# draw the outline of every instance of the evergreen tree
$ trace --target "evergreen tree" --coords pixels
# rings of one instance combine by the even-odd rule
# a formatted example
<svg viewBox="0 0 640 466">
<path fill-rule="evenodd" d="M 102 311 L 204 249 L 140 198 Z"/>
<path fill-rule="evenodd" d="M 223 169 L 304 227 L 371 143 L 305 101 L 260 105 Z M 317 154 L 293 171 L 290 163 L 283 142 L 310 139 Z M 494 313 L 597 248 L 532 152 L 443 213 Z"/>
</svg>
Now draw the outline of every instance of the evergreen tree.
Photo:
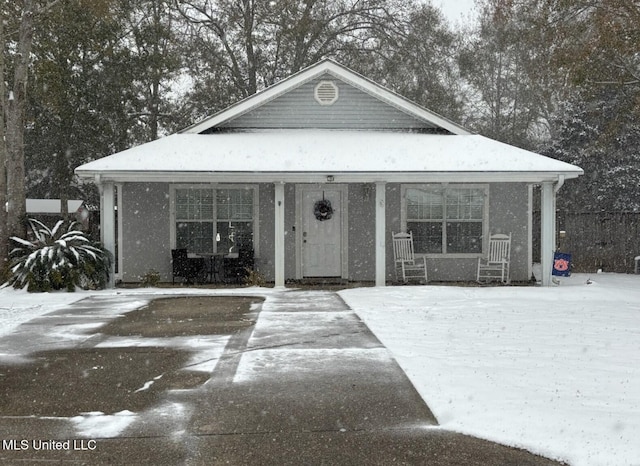
<svg viewBox="0 0 640 466">
<path fill-rule="evenodd" d="M 119 50 L 120 27 L 112 15 L 111 4 L 81 0 L 68 0 L 41 20 L 34 42 L 33 76 L 30 87 L 29 122 L 26 129 L 28 180 L 29 193 L 33 197 L 61 198 L 64 213 L 67 199 L 82 196 L 78 186 L 74 181 L 73 169 L 82 162 L 107 155 L 126 146 L 128 121 L 126 103 L 127 81 L 129 70 L 126 60 L 128 54 Z"/>
<path fill-rule="evenodd" d="M 599 211 L 640 211 L 640 121 L 635 102 L 638 91 L 634 86 L 604 87 L 591 93 L 585 91 L 579 92 L 570 100 L 565 103 L 558 119 L 558 136 L 545 151 L 547 155 L 582 167 L 586 174 L 575 180 L 568 181 L 559 202 L 561 208 L 576 212 Z"/>
<path fill-rule="evenodd" d="M 167 44 L 174 41 L 168 24 L 164 22 L 166 2 L 157 0 L 91 2 L 88 6 L 86 0 L 68 0 L 41 22 L 34 44 L 34 77 L 31 88 L 30 113 L 32 119 L 27 128 L 28 187 L 31 196 L 62 199 L 79 198 L 96 202 L 96 192 L 89 186 L 79 185 L 72 170 L 80 164 L 126 149 L 132 145 L 155 139 L 162 130 L 163 115 L 169 114 L 165 96 L 171 90 L 165 86 L 180 64 L 169 52 L 176 48 Z"/>
</svg>

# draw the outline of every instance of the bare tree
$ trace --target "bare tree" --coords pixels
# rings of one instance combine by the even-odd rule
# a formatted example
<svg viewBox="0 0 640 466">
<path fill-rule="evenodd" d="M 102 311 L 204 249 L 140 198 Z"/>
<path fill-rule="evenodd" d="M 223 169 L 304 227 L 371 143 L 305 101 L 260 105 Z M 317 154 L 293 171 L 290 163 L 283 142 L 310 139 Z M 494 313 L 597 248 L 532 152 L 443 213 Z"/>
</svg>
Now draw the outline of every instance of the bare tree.
<svg viewBox="0 0 640 466">
<path fill-rule="evenodd" d="M 24 129 L 28 71 L 33 37 L 34 7 L 34 0 L 24 0 L 18 33 L 14 70 L 13 88 L 9 90 L 6 108 L 7 117 L 6 124 L 6 135 L 7 157 L 6 163 L 7 179 L 7 193 L 8 203 L 7 226 L 9 234 L 23 236 L 26 230 L 24 222 L 26 215 L 25 177 L 24 154 Z"/>
<path fill-rule="evenodd" d="M 581 43 L 584 33 L 577 19 L 583 16 L 587 10 L 575 8 L 559 11 L 570 2 L 554 0 L 478 0 L 480 15 L 476 30 L 467 38 L 460 60 L 462 73 L 476 93 L 476 98 L 471 100 L 473 107 L 472 113 L 476 130 L 499 140 L 521 146 L 533 148 L 553 137 L 555 130 L 552 123 L 560 103 L 570 95 L 573 85 L 570 81 L 570 64 L 560 58 L 570 44 Z"/>
<path fill-rule="evenodd" d="M 7 212 L 5 207 L 7 200 L 6 159 L 5 130 L 5 82 L 4 78 L 5 72 L 4 48 L 5 43 L 4 30 L 4 17 L 0 14 L 0 111 L 0 274 L 1 276 L 8 260 L 8 246 L 9 238 L 7 222 Z"/>
<path fill-rule="evenodd" d="M 37 7 L 35 0 L 23 0 L 21 6 L 3 2 L 2 20 L 12 13 L 6 10 L 11 7 L 20 13 L 16 39 L 12 41 L 13 59 L 13 81 L 8 89 L 4 89 L 5 55 L 7 50 L 4 29 L 0 35 L 1 54 L 3 55 L 0 68 L 2 85 L 2 130 L 4 137 L 0 158 L 4 160 L 4 167 L 0 174 L 7 174 L 0 183 L 0 200 L 6 201 L 7 210 L 5 215 L 3 201 L 1 218 L 2 224 L 0 231 L 0 261 L 6 261 L 8 257 L 8 242 L 7 237 L 13 235 L 24 236 L 26 229 L 25 219 L 26 213 L 24 128 L 27 98 L 27 85 L 36 13 L 45 14 L 61 0 L 52 0 Z"/>
<path fill-rule="evenodd" d="M 201 76 L 207 71 L 207 64 L 212 64 L 212 73 L 221 76 L 220 69 L 224 70 L 224 80 L 230 82 L 240 98 L 254 94 L 259 90 L 325 57 L 339 57 L 341 53 L 354 47 L 375 49 L 376 44 L 369 32 L 375 29 L 383 29 L 391 24 L 403 5 L 412 4 L 407 0 L 307 0 L 303 2 L 290 0 L 259 1 L 255 0 L 175 0 L 175 5 L 190 27 L 194 43 L 193 48 L 200 54 L 194 59 L 192 68 Z"/>
</svg>

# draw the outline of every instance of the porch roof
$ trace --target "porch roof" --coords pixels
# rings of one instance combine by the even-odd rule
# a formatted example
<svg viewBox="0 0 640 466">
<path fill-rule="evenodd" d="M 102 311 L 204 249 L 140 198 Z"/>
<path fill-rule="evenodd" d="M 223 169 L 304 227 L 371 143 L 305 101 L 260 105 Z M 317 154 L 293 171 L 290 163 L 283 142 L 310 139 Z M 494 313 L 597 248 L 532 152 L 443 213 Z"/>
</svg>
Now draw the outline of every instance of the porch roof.
<svg viewBox="0 0 640 466">
<path fill-rule="evenodd" d="M 410 181 L 430 182 L 455 181 L 517 181 L 534 182 L 553 181 L 561 178 L 575 178 L 584 172 L 578 167 L 478 135 L 440 135 L 419 133 L 318 130 L 274 130 L 205 134 L 176 134 L 156 140 L 80 166 L 75 171 L 81 177 L 107 181 L 243 182 L 260 181 L 286 182 L 323 181 L 331 174 L 335 182 Z"/>
</svg>

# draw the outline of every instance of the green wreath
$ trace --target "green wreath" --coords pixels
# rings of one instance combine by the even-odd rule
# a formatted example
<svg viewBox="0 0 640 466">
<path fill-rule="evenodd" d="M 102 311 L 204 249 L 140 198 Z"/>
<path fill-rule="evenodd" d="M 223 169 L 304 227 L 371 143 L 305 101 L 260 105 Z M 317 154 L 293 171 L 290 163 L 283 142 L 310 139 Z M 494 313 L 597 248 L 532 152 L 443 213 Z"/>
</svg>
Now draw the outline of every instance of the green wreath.
<svg viewBox="0 0 640 466">
<path fill-rule="evenodd" d="M 315 202 L 314 209 L 314 215 L 318 221 L 323 221 L 331 219 L 334 212 L 330 201 L 326 199 L 322 199 Z"/>
</svg>

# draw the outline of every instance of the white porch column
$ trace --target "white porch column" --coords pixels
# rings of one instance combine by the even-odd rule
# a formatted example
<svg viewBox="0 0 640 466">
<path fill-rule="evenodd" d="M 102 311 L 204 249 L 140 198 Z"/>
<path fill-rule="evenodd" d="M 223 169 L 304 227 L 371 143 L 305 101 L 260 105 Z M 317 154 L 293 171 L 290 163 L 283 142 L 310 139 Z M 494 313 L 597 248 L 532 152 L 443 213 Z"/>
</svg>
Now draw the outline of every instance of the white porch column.
<svg viewBox="0 0 640 466">
<path fill-rule="evenodd" d="M 101 241 L 106 249 L 111 252 L 115 262 L 115 247 L 116 243 L 115 234 L 115 207 L 114 184 L 111 182 L 104 182 L 99 185 L 100 190 L 101 214 L 100 225 L 101 237 Z M 111 288 L 115 287 L 114 263 L 112 263 L 110 273 L 108 287 Z"/>
<path fill-rule="evenodd" d="M 117 261 L 118 269 L 114 276 L 116 280 L 123 280 L 124 256 L 123 247 L 124 243 L 123 238 L 123 183 L 116 183 L 115 188 L 116 208 L 114 209 L 117 214 L 116 225 L 117 236 L 116 241 L 118 253 Z"/>
<path fill-rule="evenodd" d="M 555 203 L 555 195 L 554 184 L 551 182 L 546 182 L 542 184 L 541 208 L 541 252 L 542 286 L 550 286 L 552 283 L 552 268 L 553 257 L 555 246 L 555 224 L 556 220 Z"/>
<path fill-rule="evenodd" d="M 275 207 L 275 255 L 274 259 L 275 273 L 275 287 L 284 287 L 285 283 L 285 206 L 284 183 L 275 183 L 274 207 Z"/>
<path fill-rule="evenodd" d="M 375 286 L 385 286 L 386 282 L 386 217 L 386 182 L 375 182 L 376 203 L 375 226 Z"/>
</svg>

